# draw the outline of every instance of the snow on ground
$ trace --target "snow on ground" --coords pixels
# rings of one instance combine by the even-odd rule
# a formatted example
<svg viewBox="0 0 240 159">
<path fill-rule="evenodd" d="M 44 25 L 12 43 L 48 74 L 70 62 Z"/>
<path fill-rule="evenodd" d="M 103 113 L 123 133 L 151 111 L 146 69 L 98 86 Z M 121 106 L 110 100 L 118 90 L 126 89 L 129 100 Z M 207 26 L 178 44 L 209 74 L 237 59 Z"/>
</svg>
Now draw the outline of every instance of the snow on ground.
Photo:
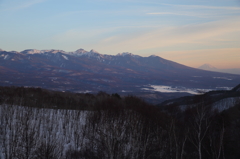
<svg viewBox="0 0 240 159">
<path fill-rule="evenodd" d="M 221 79 L 228 80 L 232 80 L 232 79 L 225 77 L 212 77 L 215 79 Z"/>
<path fill-rule="evenodd" d="M 219 110 L 217 111 L 221 112 L 230 108 L 234 106 L 239 103 L 240 103 L 240 97 L 233 97 L 229 98 L 226 98 L 218 101 L 210 105 L 208 105 L 212 107 L 212 110 Z M 196 103 L 198 104 L 184 105 L 180 105 L 179 108 L 183 111 L 184 111 L 188 108 L 191 108 L 196 106 L 202 103 Z M 168 105 L 171 104 L 170 102 Z"/>
<path fill-rule="evenodd" d="M 180 87 L 175 87 L 160 85 L 147 85 L 147 87 L 151 87 L 153 89 L 147 88 L 142 88 L 142 90 L 153 91 L 165 93 L 182 93 L 197 94 L 202 94 L 204 92 L 212 91 L 209 89 L 199 89 Z"/>
<path fill-rule="evenodd" d="M 87 111 L 68 110 L 54 109 L 50 109 L 34 108 L 18 106 L 4 105 L 0 105 L 0 158 L 3 159 L 8 158 L 9 155 L 16 153 L 19 155 L 25 154 L 28 150 L 29 155 L 34 154 L 41 145 L 42 144 L 48 144 L 54 146 L 59 146 L 61 152 L 64 156 L 69 149 L 74 149 L 76 150 L 81 149 L 80 141 L 78 140 L 83 139 L 82 130 L 86 123 L 86 119 L 89 112 Z"/>
<path fill-rule="evenodd" d="M 68 57 L 64 55 L 62 55 L 63 58 L 67 60 L 68 60 Z"/>
<path fill-rule="evenodd" d="M 216 109 L 220 112 L 224 110 L 228 109 L 239 103 L 240 103 L 240 97 L 233 97 L 229 98 L 226 98 L 214 103 L 213 103 L 212 107 L 213 105 L 213 109 Z"/>
<path fill-rule="evenodd" d="M 142 88 L 142 90 L 152 91 L 166 93 L 187 93 L 197 95 L 197 94 L 201 94 L 214 90 L 230 90 L 233 88 L 229 87 L 218 87 L 215 89 L 208 89 L 192 88 L 180 87 L 176 87 L 161 85 L 147 85 L 145 86 L 149 88 Z"/>
<path fill-rule="evenodd" d="M 5 61 L 9 56 L 10 55 L 5 55 L 4 58 Z"/>
</svg>

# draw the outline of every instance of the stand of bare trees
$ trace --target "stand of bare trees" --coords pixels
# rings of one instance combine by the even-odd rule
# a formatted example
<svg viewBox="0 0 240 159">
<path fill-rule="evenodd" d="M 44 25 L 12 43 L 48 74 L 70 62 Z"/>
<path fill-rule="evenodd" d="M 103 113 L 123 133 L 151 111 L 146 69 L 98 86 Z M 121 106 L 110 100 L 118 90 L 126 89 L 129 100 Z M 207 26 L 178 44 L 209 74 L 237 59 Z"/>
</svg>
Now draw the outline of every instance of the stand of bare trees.
<svg viewBox="0 0 240 159">
<path fill-rule="evenodd" d="M 240 105 L 237 105 L 223 112 L 219 112 L 202 102 L 198 105 L 190 107 L 183 111 L 174 107 L 171 111 L 162 111 L 158 108 L 145 102 L 138 98 L 129 96 L 122 98 L 115 94 L 111 96 L 105 93 L 101 93 L 97 95 L 87 95 L 86 99 L 82 99 L 86 105 L 76 105 L 75 111 L 71 105 L 71 110 L 67 109 L 60 109 L 53 106 L 47 107 L 42 107 L 43 103 L 38 103 L 36 107 L 32 107 L 10 104 L 8 102 L 17 103 L 27 104 L 27 99 L 21 98 L 26 92 L 18 91 L 19 98 L 13 99 L 8 99 L 7 104 L 0 104 L 0 159 L 100 159 L 104 158 L 109 159 L 157 159 L 161 158 L 166 159 L 190 159 L 194 158 L 205 159 L 236 159 L 240 158 L 239 150 L 240 146 Z M 70 103 L 79 100 L 67 95 L 66 96 L 70 101 L 62 98 L 61 102 Z M 49 100 L 55 104 L 59 102 L 57 97 L 52 96 Z M 31 105 L 34 101 L 32 98 L 30 101 Z M 78 108 L 85 108 L 81 110 Z"/>
</svg>

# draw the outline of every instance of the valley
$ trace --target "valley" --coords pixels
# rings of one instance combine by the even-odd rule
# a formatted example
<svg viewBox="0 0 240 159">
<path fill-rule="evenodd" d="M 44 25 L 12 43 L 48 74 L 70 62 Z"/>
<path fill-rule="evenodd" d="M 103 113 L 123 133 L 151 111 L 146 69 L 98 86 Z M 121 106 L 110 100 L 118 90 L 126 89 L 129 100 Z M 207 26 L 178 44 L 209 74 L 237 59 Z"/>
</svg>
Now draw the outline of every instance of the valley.
<svg viewBox="0 0 240 159">
<path fill-rule="evenodd" d="M 80 49 L 73 52 L 67 52 L 60 50 L 39 50 L 29 49 L 21 52 L 0 50 L 0 73 L 1 77 L 0 81 L 0 85 L 5 86 L 14 86 L 37 87 L 48 89 L 62 91 L 98 93 L 96 92 L 103 91 L 109 93 L 118 93 L 123 96 L 131 94 L 141 97 L 156 104 L 168 99 L 194 94 L 200 94 L 210 90 L 227 89 L 231 89 L 239 83 L 240 79 L 240 75 L 213 72 L 196 69 L 173 62 L 154 55 L 147 57 L 143 57 L 129 53 L 123 53 L 115 55 L 107 55 L 101 54 L 94 50 L 86 51 L 84 49 Z M 151 100 L 152 96 L 157 96 L 157 98 Z"/>
</svg>

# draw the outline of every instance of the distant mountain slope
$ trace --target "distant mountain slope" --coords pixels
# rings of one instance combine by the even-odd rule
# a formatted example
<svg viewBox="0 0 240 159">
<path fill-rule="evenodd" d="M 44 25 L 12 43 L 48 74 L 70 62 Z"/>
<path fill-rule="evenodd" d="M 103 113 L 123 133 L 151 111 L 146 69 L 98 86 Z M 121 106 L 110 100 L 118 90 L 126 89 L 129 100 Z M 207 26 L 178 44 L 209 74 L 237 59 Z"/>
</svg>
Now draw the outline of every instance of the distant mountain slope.
<svg viewBox="0 0 240 159">
<path fill-rule="evenodd" d="M 151 85 L 160 85 L 176 87 L 207 89 L 217 89 L 225 87 L 233 87 L 239 83 L 240 79 L 240 75 L 234 75 L 214 72 L 206 71 L 185 66 L 153 55 L 148 57 L 143 57 L 129 53 L 120 53 L 116 55 L 107 55 L 101 54 L 94 50 L 88 51 L 83 49 L 79 49 L 73 52 L 66 52 L 62 50 L 39 50 L 30 49 L 19 52 L 0 50 L 0 74 L 1 76 L 0 85 L 31 86 L 51 89 L 56 90 L 80 92 L 92 92 L 105 91 L 111 93 L 119 92 L 125 94 L 140 92 L 152 92 Z"/>
</svg>

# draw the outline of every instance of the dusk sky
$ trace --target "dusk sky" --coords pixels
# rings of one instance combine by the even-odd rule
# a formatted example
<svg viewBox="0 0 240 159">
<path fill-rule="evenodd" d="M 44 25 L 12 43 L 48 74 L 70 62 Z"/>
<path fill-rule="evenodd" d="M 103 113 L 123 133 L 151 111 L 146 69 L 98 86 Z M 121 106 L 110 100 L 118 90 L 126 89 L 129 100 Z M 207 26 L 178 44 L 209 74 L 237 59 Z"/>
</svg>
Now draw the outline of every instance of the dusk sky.
<svg viewBox="0 0 240 159">
<path fill-rule="evenodd" d="M 88 51 L 93 49 L 102 54 L 108 54 L 115 55 L 122 52 L 128 52 L 142 56 L 149 56 L 153 54 L 191 67 L 197 67 L 205 63 L 208 63 L 218 68 L 240 68 L 240 0 L 143 0 L 89 0 L 85 1 L 81 0 L 0 0 L 0 48 L 9 51 L 21 51 L 27 49 L 57 49 L 67 51 L 73 51 L 82 48 Z"/>
</svg>

